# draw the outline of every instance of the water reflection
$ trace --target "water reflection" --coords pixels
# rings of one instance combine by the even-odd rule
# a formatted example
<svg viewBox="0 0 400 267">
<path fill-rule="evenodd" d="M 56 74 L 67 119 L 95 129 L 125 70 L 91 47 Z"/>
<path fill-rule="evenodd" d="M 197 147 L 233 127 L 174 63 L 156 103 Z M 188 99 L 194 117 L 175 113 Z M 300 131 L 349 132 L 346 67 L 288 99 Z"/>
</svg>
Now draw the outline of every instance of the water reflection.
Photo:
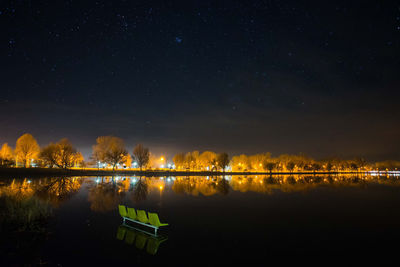
<svg viewBox="0 0 400 267">
<path fill-rule="evenodd" d="M 152 255 L 156 254 L 161 243 L 165 242 L 169 238 L 165 236 L 156 236 L 152 234 L 138 228 L 133 227 L 126 224 L 123 224 L 118 227 L 116 237 L 117 239 L 122 241 L 124 240 L 126 244 L 130 245 L 134 244 L 136 248 L 142 250 L 146 245 L 146 252 Z"/>
<path fill-rule="evenodd" d="M 135 181 L 134 187 L 133 189 L 132 200 L 136 203 L 146 200 L 147 196 L 149 192 L 149 187 L 150 181 L 145 178 L 140 177 L 137 181 Z"/>
<path fill-rule="evenodd" d="M 88 197 L 88 201 L 90 202 L 90 206 L 91 210 L 99 212 L 105 212 L 110 211 L 115 209 L 122 200 L 125 194 L 125 187 L 124 183 L 120 183 L 113 177 L 102 177 L 96 179 L 96 182 L 91 184 L 89 188 Z"/>
<path fill-rule="evenodd" d="M 35 218 L 35 214 L 42 214 L 42 211 L 57 207 L 78 193 L 84 183 L 88 191 L 88 199 L 91 210 L 98 212 L 106 212 L 114 210 L 127 197 L 136 203 L 145 201 L 150 193 L 163 193 L 165 189 L 176 194 L 185 194 L 195 196 L 227 195 L 233 192 L 254 192 L 270 194 L 277 192 L 292 192 L 307 191 L 319 187 L 328 186 L 332 187 L 355 186 L 361 187 L 371 184 L 385 184 L 395 186 L 399 185 L 399 176 L 387 176 L 365 175 L 359 175 L 274 175 L 224 176 L 202 177 L 197 176 L 175 177 L 117 177 L 113 176 L 88 178 L 76 177 L 58 177 L 34 179 L 3 179 L 0 184 L 0 196 L 3 206 L 12 205 L 20 207 L 28 206 L 28 202 L 37 203 L 31 207 L 46 207 L 29 213 L 29 219 Z M 7 212 L 17 213 L 15 208 L 4 208 L 1 214 L 1 218 L 16 218 L 16 215 L 6 216 Z"/>
</svg>

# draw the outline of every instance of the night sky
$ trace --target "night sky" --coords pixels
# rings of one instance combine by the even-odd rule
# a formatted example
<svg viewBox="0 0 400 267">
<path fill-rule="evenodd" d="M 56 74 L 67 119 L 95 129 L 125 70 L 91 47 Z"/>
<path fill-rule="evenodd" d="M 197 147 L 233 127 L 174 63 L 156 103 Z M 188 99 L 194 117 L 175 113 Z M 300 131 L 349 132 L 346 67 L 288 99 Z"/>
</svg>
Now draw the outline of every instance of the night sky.
<svg viewBox="0 0 400 267">
<path fill-rule="evenodd" d="M 25 132 L 31 133 L 41 145 L 67 137 L 87 157 L 97 136 L 114 135 L 124 139 L 129 152 L 139 142 L 147 146 L 155 153 L 166 153 L 170 156 L 177 152 L 193 150 L 212 150 L 231 154 L 269 152 L 274 156 L 285 153 L 304 153 L 318 159 L 333 156 L 348 158 L 362 156 L 370 160 L 400 159 L 400 4 L 396 1 L 172 1 L 0 1 L 0 143 L 9 142 L 13 147 L 17 138 Z"/>
</svg>

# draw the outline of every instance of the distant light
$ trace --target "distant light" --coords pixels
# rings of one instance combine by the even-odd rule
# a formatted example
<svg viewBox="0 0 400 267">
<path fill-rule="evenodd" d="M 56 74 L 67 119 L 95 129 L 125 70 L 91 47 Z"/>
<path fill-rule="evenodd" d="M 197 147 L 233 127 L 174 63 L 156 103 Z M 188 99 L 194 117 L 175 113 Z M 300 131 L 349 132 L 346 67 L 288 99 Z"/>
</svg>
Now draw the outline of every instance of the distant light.
<svg viewBox="0 0 400 267">
<path fill-rule="evenodd" d="M 164 168 L 164 165 L 162 163 L 161 168 Z"/>
</svg>

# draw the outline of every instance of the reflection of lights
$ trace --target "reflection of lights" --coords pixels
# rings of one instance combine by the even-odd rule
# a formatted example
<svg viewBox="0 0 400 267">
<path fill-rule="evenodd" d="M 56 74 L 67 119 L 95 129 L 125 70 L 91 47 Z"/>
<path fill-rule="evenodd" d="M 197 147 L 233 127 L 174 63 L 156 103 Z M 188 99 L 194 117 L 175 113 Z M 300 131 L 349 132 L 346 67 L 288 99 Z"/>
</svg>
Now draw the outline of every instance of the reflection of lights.
<svg viewBox="0 0 400 267">
<path fill-rule="evenodd" d="M 135 178 L 133 178 L 131 182 L 133 184 L 137 182 L 137 179 Z"/>
<path fill-rule="evenodd" d="M 96 183 L 99 183 L 100 181 L 100 179 L 96 179 Z"/>
<path fill-rule="evenodd" d="M 163 178 L 165 177 L 160 177 L 161 180 L 165 179 Z"/>
<path fill-rule="evenodd" d="M 137 166 L 137 162 L 133 162 L 133 166 Z"/>
<path fill-rule="evenodd" d="M 160 158 L 160 161 L 164 161 L 165 160 L 163 156 Z"/>
<path fill-rule="evenodd" d="M 164 168 L 164 165 L 163 164 L 159 167 Z"/>
<path fill-rule="evenodd" d="M 177 167 L 173 164 L 172 167 L 174 169 Z"/>
<path fill-rule="evenodd" d="M 160 190 L 163 190 L 163 186 L 161 184 L 159 187 Z"/>
<path fill-rule="evenodd" d="M 171 168 L 171 164 L 169 162 L 168 167 L 169 168 Z"/>
<path fill-rule="evenodd" d="M 172 179 L 168 178 L 167 181 L 170 182 L 171 180 Z"/>
<path fill-rule="evenodd" d="M 26 181 L 29 183 L 31 183 L 31 180 Z"/>
</svg>

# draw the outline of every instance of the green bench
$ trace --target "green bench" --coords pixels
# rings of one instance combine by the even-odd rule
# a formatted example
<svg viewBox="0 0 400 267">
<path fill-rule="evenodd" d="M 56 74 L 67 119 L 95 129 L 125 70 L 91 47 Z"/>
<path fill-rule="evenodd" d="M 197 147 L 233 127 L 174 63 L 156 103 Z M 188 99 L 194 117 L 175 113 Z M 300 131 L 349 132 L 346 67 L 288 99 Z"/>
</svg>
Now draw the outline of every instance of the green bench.
<svg viewBox="0 0 400 267">
<path fill-rule="evenodd" d="M 162 226 L 166 226 L 169 224 L 165 223 L 161 223 L 160 221 L 157 213 L 153 213 L 149 212 L 146 215 L 146 211 L 142 210 L 137 210 L 137 211 L 133 208 L 127 208 L 123 205 L 119 205 L 119 212 L 123 220 L 124 224 L 126 220 L 143 225 L 149 227 L 154 228 L 155 231 L 155 235 L 157 235 L 157 230 Z"/>
</svg>

